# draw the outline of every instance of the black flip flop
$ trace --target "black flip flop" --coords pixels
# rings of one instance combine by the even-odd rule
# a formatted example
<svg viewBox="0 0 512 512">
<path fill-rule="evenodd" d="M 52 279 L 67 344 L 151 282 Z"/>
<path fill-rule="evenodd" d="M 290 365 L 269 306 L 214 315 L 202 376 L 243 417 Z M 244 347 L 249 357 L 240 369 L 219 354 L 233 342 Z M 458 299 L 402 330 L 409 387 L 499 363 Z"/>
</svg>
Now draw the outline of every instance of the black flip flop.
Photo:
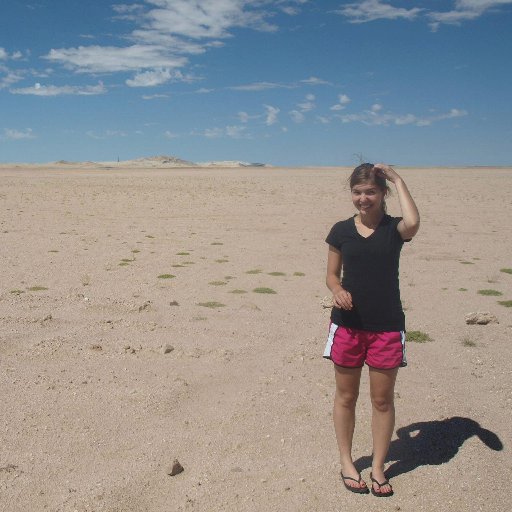
<svg viewBox="0 0 512 512">
<path fill-rule="evenodd" d="M 345 477 L 341 471 L 340 474 L 345 488 L 351 492 L 359 494 L 369 494 L 369 490 L 367 486 L 363 487 L 357 487 L 349 486 L 346 482 L 346 480 L 350 480 L 359 483 L 357 484 L 361 484 L 362 480 L 361 474 L 360 476 L 359 474 L 359 479 L 355 479 L 350 477 Z"/>
<path fill-rule="evenodd" d="M 388 497 L 393 496 L 394 492 L 391 487 L 391 490 L 387 492 L 383 492 L 377 491 L 375 490 L 373 485 L 372 484 L 371 490 L 372 494 L 377 497 Z M 370 475 L 371 481 L 379 486 L 379 490 L 382 486 L 389 485 L 390 485 L 389 481 L 387 479 L 383 482 L 381 483 L 376 480 L 373 477 L 371 472 Z"/>
</svg>

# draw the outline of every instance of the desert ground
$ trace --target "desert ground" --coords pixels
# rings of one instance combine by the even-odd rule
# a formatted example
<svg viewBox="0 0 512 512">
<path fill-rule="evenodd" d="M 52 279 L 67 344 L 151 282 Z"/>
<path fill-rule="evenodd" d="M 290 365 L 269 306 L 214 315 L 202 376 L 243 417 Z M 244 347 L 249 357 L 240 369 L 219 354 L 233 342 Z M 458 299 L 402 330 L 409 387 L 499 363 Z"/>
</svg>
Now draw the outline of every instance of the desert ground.
<svg viewBox="0 0 512 512">
<path fill-rule="evenodd" d="M 322 358 L 330 313 L 320 305 L 325 295 L 326 236 L 333 223 L 354 214 L 347 186 L 348 168 L 192 167 L 60 163 L 44 165 L 0 165 L 0 469 L 0 510 L 7 512 L 77 512 L 270 511 L 290 512 L 364 511 L 508 511 L 508 488 L 512 474 L 512 307 L 512 273 L 511 210 L 512 168 L 396 168 L 408 184 L 423 217 L 420 232 L 401 252 L 401 289 L 408 331 L 422 331 L 431 341 L 407 343 L 408 367 L 400 370 L 396 390 L 397 421 L 387 466 L 396 495 L 387 499 L 349 493 L 342 486 L 332 420 L 333 364 Z M 371 438 L 367 371 L 363 372 L 353 452 L 364 478 L 369 481 Z M 464 317 L 471 312 L 490 312 L 500 323 L 467 326 Z M 396 194 L 387 201 L 390 214 L 400 215 Z M 185 470 L 174 476 L 167 474 L 176 458 Z"/>
</svg>

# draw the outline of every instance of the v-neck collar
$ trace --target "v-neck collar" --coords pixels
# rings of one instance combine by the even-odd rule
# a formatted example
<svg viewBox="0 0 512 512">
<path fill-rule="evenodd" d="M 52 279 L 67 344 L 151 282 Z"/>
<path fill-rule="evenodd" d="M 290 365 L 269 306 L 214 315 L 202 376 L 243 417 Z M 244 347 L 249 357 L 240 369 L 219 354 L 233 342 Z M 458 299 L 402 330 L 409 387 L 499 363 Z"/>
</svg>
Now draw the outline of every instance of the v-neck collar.
<svg viewBox="0 0 512 512">
<path fill-rule="evenodd" d="M 373 231 L 367 236 L 362 235 L 358 230 L 357 227 L 356 220 L 357 214 L 352 217 L 353 225 L 354 229 L 356 233 L 361 239 L 366 240 L 370 239 L 381 225 L 383 221 L 386 216 L 386 214 L 383 215 L 380 221 Z"/>
</svg>

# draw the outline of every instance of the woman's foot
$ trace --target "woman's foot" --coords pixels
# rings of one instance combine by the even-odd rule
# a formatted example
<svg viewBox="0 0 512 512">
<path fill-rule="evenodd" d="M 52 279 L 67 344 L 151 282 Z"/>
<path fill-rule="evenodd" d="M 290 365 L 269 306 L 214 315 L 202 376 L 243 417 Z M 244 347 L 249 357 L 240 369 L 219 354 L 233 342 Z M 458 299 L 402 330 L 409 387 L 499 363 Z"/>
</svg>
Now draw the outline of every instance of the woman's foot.
<svg viewBox="0 0 512 512">
<path fill-rule="evenodd" d="M 340 472 L 343 483 L 346 489 L 352 492 L 362 494 L 368 494 L 369 490 L 366 483 L 362 478 L 360 474 L 354 468 L 348 469 L 347 467 L 347 473 L 349 474 L 344 474 L 343 470 Z"/>
<path fill-rule="evenodd" d="M 392 487 L 389 482 L 386 478 L 383 471 L 371 471 L 370 476 L 372 482 L 372 486 L 371 491 L 374 496 L 381 497 L 388 497 L 394 494 Z"/>
</svg>

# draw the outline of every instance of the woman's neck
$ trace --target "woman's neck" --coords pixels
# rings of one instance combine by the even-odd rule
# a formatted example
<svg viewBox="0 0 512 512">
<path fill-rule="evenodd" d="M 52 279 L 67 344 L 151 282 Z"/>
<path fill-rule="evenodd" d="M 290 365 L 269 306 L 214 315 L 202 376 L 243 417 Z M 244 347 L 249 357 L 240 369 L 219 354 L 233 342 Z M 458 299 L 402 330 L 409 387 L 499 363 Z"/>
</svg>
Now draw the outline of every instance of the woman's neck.
<svg viewBox="0 0 512 512">
<path fill-rule="evenodd" d="M 365 215 L 363 216 L 362 217 L 360 213 L 356 215 L 356 221 L 368 228 L 371 229 L 375 229 L 380 223 L 385 213 L 382 210 L 382 212 L 376 215 L 371 216 Z"/>
</svg>

